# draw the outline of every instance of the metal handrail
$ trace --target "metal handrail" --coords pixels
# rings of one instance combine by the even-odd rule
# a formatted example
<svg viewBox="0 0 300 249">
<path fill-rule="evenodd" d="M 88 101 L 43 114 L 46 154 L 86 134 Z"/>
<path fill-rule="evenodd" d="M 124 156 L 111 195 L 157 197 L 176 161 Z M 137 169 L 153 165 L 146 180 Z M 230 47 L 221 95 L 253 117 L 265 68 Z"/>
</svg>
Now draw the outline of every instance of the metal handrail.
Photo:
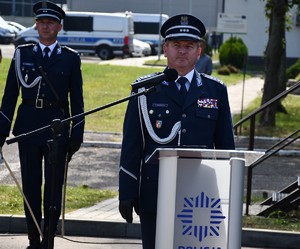
<svg viewBox="0 0 300 249">
<path fill-rule="evenodd" d="M 261 106 L 252 112 L 247 115 L 236 123 L 233 127 L 237 135 L 237 128 L 247 121 L 250 120 L 250 126 L 249 139 L 248 150 L 253 150 L 254 148 L 255 126 L 255 119 L 256 115 L 271 105 L 275 102 L 284 97 L 288 94 L 292 92 L 300 87 L 300 81 L 299 81 L 293 85 L 288 89 L 282 92 L 270 100 L 265 103 Z M 252 172 L 253 168 L 259 163 L 255 164 L 255 162 L 251 168 L 251 164 L 248 168 L 247 181 L 246 206 L 246 210 L 245 214 L 248 215 L 249 213 L 249 208 L 251 201 L 252 176 Z M 276 146 L 280 145 L 282 143 L 295 134 L 299 132 L 299 130 L 298 130 L 286 138 L 282 141 L 268 149 L 266 152 L 268 152 Z M 277 152 L 285 147 L 289 144 L 292 142 L 290 142 L 282 146 L 277 150 L 275 151 Z M 269 155 L 262 160 L 266 159 L 275 153 L 275 152 Z M 295 141 L 299 136 L 296 138 L 291 141 Z"/>
<path fill-rule="evenodd" d="M 249 141 L 248 150 L 253 150 L 254 145 L 255 127 L 255 116 L 262 111 L 268 107 L 275 102 L 284 97 L 295 90 L 300 87 L 300 81 L 299 81 L 296 83 L 288 89 L 282 92 L 270 100 L 265 103 L 261 106 L 252 112 L 247 115 L 236 123 L 233 127 L 236 133 L 237 133 L 237 128 L 245 122 L 249 120 L 250 119 L 251 120 L 250 125 L 250 132 Z"/>
</svg>

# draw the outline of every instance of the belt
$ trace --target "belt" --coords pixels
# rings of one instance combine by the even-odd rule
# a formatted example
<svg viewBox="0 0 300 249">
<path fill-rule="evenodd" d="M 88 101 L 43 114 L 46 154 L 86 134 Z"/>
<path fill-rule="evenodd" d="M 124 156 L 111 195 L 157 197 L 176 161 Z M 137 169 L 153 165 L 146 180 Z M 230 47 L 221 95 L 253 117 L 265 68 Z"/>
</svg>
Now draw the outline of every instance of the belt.
<svg viewBox="0 0 300 249">
<path fill-rule="evenodd" d="M 22 102 L 22 104 L 33 106 L 38 109 L 49 108 L 67 108 L 68 106 L 68 102 L 58 101 L 47 101 L 43 99 L 30 100 L 28 99 L 23 99 Z"/>
</svg>

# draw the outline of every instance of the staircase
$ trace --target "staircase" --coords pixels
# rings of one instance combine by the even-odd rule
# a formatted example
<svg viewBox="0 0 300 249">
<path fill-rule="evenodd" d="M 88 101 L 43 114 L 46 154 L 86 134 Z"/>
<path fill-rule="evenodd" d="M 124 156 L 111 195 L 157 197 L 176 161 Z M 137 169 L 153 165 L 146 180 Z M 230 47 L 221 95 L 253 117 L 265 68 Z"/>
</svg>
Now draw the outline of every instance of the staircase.
<svg viewBox="0 0 300 249">
<path fill-rule="evenodd" d="M 285 188 L 281 190 L 278 192 L 274 192 L 273 195 L 261 203 L 259 204 L 262 206 L 268 206 L 262 211 L 257 214 L 259 216 L 265 216 L 265 217 L 269 216 L 272 212 L 279 211 L 279 210 L 284 212 L 287 213 L 291 211 L 297 209 L 300 204 L 300 177 L 298 177 L 297 181 L 294 182 Z"/>
</svg>

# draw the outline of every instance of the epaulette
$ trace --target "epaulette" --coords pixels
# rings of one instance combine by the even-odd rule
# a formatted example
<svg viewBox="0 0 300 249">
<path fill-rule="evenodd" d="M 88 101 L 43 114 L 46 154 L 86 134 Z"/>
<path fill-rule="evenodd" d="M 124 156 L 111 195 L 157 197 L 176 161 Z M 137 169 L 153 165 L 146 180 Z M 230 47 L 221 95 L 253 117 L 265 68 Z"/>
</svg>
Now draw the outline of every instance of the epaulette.
<svg viewBox="0 0 300 249">
<path fill-rule="evenodd" d="M 33 43 L 28 43 L 26 44 L 22 44 L 17 46 L 17 48 L 21 48 L 19 49 L 25 48 L 29 48 L 34 47 L 35 44 Z"/>
<path fill-rule="evenodd" d="M 217 78 L 210 75 L 204 74 L 205 73 L 200 73 L 201 76 L 205 78 L 207 78 L 218 83 L 222 85 L 224 85 L 224 82 Z"/>
<path fill-rule="evenodd" d="M 61 46 L 61 48 L 66 49 L 71 52 L 78 54 L 78 51 L 67 46 Z"/>
<path fill-rule="evenodd" d="M 160 73 L 155 72 L 157 73 L 153 73 L 148 75 L 142 76 L 136 79 L 135 82 L 140 82 L 138 81 L 144 80 L 151 77 L 158 75 Z"/>
</svg>

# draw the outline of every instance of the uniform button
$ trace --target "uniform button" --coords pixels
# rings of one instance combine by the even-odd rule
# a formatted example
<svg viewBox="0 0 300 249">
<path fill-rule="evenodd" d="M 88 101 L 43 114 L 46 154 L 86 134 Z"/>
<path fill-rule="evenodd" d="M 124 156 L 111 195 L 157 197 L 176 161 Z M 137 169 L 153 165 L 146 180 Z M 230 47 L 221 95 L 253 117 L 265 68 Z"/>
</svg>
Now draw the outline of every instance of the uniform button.
<svg viewBox="0 0 300 249">
<path fill-rule="evenodd" d="M 45 94 L 41 94 L 42 97 L 45 97 Z"/>
<path fill-rule="evenodd" d="M 43 83 L 42 86 L 45 86 L 47 84 Z"/>
<path fill-rule="evenodd" d="M 186 129 L 182 129 L 182 133 L 186 133 Z"/>
<path fill-rule="evenodd" d="M 186 114 L 182 114 L 182 118 L 186 118 L 187 115 Z"/>
<path fill-rule="evenodd" d="M 166 114 L 169 114 L 171 112 L 168 110 L 166 110 Z"/>
<path fill-rule="evenodd" d="M 211 117 L 211 115 L 206 116 L 210 119 Z"/>
<path fill-rule="evenodd" d="M 153 114 L 154 112 L 154 110 L 150 109 L 149 112 L 149 114 Z"/>
<path fill-rule="evenodd" d="M 150 179 L 149 175 L 148 177 L 146 177 L 147 180 L 151 180 Z"/>
<path fill-rule="evenodd" d="M 158 114 L 158 117 L 162 117 L 162 115 L 160 114 Z"/>
</svg>

